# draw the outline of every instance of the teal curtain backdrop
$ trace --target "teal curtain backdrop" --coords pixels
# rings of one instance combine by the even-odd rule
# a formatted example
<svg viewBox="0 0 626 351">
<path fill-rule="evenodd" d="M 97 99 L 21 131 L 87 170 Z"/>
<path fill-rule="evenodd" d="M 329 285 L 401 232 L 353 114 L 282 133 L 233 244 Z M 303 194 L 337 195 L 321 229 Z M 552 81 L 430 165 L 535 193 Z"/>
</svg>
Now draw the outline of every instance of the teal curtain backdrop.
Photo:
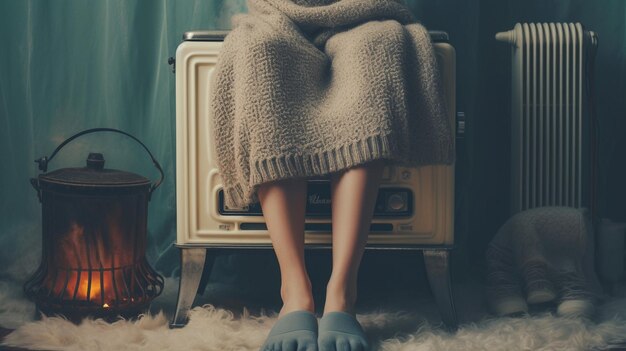
<svg viewBox="0 0 626 351">
<path fill-rule="evenodd" d="M 196 29 L 229 29 L 231 14 L 246 11 L 245 0 L 93 0 L 1 0 L 0 6 L 0 118 L 3 124 L 0 130 L 0 267 L 0 279 L 22 281 L 33 272 L 39 260 L 41 240 L 41 209 L 28 179 L 39 174 L 33 159 L 47 155 L 67 137 L 86 128 L 111 127 L 127 131 L 146 143 L 163 166 L 166 180 L 151 199 L 149 212 L 149 258 L 155 267 L 167 276 L 178 273 L 178 252 L 172 246 L 176 236 L 175 165 L 175 77 L 167 61 L 175 52 L 184 31 Z M 626 1 L 618 0 L 409 0 L 409 6 L 428 29 L 447 30 L 457 51 L 458 110 L 467 113 L 467 132 L 458 158 L 456 224 L 458 249 L 455 253 L 456 273 L 471 271 L 480 272 L 484 247 L 507 217 L 510 75 L 510 47 L 493 39 L 496 32 L 511 29 L 516 22 L 581 22 L 599 35 L 600 43 L 596 68 L 596 100 L 600 126 L 600 208 L 602 216 L 622 221 L 626 220 L 625 162 L 620 153 L 626 150 Z M 144 151 L 130 139 L 110 132 L 86 136 L 68 145 L 50 164 L 50 170 L 82 165 L 89 151 L 104 152 L 108 168 L 128 170 L 153 178 L 158 175 Z M 277 298 L 279 277 L 273 252 L 220 256 L 213 272 L 212 285 L 237 286 L 236 291 L 263 290 Z M 377 253 L 365 253 L 361 274 L 364 287 L 389 286 L 408 289 L 414 285 L 418 259 L 408 255 Z M 331 266 L 329 252 L 308 255 L 312 279 L 321 292 Z"/>
</svg>

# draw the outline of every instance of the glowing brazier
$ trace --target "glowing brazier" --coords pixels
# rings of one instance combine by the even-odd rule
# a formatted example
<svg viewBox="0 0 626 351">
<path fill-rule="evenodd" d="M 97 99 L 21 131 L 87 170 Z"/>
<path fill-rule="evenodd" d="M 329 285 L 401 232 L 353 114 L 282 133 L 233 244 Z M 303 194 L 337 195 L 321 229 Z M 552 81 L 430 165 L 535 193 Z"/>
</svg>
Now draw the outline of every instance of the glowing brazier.
<svg viewBox="0 0 626 351">
<path fill-rule="evenodd" d="M 151 268 L 145 257 L 148 203 L 152 192 L 159 186 L 163 178 L 161 167 L 146 147 L 133 136 L 114 129 L 98 128 L 82 132 L 68 139 L 58 147 L 49 158 L 44 157 L 38 160 L 40 170 L 46 172 L 47 164 L 64 145 L 80 135 L 98 131 L 113 131 L 127 135 L 139 142 L 151 156 L 153 162 L 161 174 L 161 178 L 153 185 L 149 179 L 133 173 L 104 168 L 104 156 L 98 153 L 89 153 L 86 168 L 65 168 L 42 174 L 31 182 L 37 191 L 42 207 L 42 259 L 38 270 L 24 285 L 25 294 L 36 302 L 38 310 L 46 314 L 61 314 L 76 321 L 86 316 L 100 317 L 135 316 L 146 308 L 153 299 L 160 294 L 163 288 L 163 278 Z"/>
</svg>

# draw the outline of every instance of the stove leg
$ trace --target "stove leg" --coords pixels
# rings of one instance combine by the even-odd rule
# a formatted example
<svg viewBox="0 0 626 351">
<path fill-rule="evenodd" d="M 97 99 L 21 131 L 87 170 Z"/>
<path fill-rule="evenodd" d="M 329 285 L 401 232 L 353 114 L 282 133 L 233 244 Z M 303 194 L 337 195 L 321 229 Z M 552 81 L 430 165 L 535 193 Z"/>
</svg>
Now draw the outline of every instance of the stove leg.
<svg viewBox="0 0 626 351">
<path fill-rule="evenodd" d="M 170 327 L 182 327 L 187 324 L 188 319 L 187 315 L 196 297 L 203 271 L 206 257 L 207 248 L 181 248 L 181 273 L 177 303 L 174 317 Z"/>
<path fill-rule="evenodd" d="M 449 252 L 446 250 L 424 250 L 423 255 L 428 278 L 432 292 L 441 315 L 442 320 L 447 327 L 452 330 L 456 330 L 458 325 L 451 286 L 449 262 Z"/>
</svg>

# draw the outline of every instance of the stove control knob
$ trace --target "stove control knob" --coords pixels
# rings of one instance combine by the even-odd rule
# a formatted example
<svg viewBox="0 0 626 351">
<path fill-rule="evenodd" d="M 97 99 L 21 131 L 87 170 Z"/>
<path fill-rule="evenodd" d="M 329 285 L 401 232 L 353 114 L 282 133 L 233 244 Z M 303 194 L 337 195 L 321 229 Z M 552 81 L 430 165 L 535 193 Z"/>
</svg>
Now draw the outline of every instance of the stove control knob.
<svg viewBox="0 0 626 351">
<path fill-rule="evenodd" d="M 399 193 L 395 193 L 395 194 L 390 195 L 387 200 L 388 208 L 389 208 L 394 211 L 400 211 L 406 208 L 406 202 L 403 195 Z"/>
</svg>

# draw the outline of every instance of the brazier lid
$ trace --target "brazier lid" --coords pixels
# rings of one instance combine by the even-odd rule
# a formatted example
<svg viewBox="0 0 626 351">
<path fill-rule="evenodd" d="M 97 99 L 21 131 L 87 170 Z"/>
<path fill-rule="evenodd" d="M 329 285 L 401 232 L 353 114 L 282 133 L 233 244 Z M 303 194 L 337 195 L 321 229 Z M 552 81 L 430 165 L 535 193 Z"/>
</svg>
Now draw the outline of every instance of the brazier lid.
<svg viewBox="0 0 626 351">
<path fill-rule="evenodd" d="M 147 178 L 131 172 L 113 169 L 104 169 L 105 160 L 101 153 L 90 153 L 86 161 L 86 166 L 81 168 L 65 168 L 56 170 L 39 176 L 40 181 L 48 182 L 61 185 L 118 187 L 139 186 L 150 185 L 151 181 Z"/>
</svg>

